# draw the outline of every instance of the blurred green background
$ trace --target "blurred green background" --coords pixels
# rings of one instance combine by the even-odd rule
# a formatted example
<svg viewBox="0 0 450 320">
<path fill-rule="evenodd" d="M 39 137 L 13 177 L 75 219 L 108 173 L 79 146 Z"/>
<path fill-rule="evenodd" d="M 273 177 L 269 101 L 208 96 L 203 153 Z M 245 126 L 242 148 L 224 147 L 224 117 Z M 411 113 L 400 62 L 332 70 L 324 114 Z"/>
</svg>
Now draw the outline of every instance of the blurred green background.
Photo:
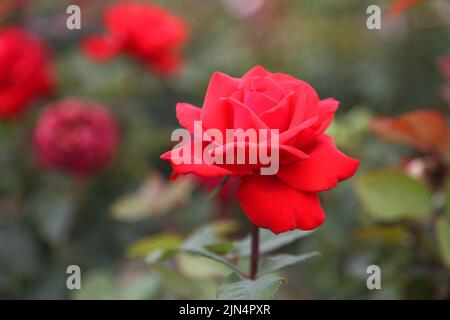
<svg viewBox="0 0 450 320">
<path fill-rule="evenodd" d="M 368 124 L 373 116 L 384 114 L 394 116 L 420 108 L 431 108 L 447 113 L 448 108 L 440 94 L 444 81 L 436 63 L 437 59 L 450 51 L 450 27 L 442 17 L 443 8 L 449 9 L 449 1 L 427 1 L 390 20 L 383 18 L 381 31 L 366 29 L 367 7 L 375 3 L 385 10 L 393 1 L 365 0 L 326 0 L 304 1 L 274 0 L 188 0 L 156 1 L 186 20 L 191 25 L 191 37 L 184 51 L 186 63 L 179 77 L 161 78 L 141 68 L 138 62 L 124 56 L 104 64 L 95 64 L 81 53 L 79 43 L 86 35 L 102 32 L 101 12 L 111 1 L 62 1 L 40 0 L 30 1 L 23 13 L 12 12 L 0 20 L 0 25 L 16 24 L 32 29 L 52 48 L 57 70 L 57 91 L 47 102 L 66 97 L 76 97 L 105 104 L 119 121 L 121 132 L 120 150 L 110 167 L 87 181 L 77 181 L 62 173 L 41 171 L 37 165 L 29 142 L 36 118 L 46 101 L 37 102 L 21 119 L 0 123 L 0 299 L 75 299 L 79 298 L 134 299 L 214 298 L 217 286 L 226 274 L 222 269 L 199 258 L 183 255 L 149 268 L 142 260 L 130 257 L 130 246 L 145 237 L 164 234 L 184 238 L 198 227 L 219 219 L 232 219 L 237 226 L 235 236 L 245 235 L 247 224 L 245 216 L 237 204 L 227 200 L 206 201 L 208 190 L 195 181 L 186 185 L 168 184 L 170 166 L 158 157 L 170 147 L 170 132 L 178 126 L 175 115 L 175 102 L 187 102 L 201 106 L 210 75 L 217 70 L 238 77 L 255 65 L 262 65 L 271 71 L 284 72 L 309 82 L 322 98 L 333 97 L 342 102 L 329 132 L 346 153 L 362 161 L 357 176 L 386 167 L 397 168 L 405 157 L 418 155 L 413 149 L 383 142 L 369 133 Z M 338 298 L 365 299 L 449 298 L 450 271 L 440 262 L 433 243 L 424 252 L 414 249 L 417 238 L 410 221 L 379 223 L 361 205 L 355 193 L 357 177 L 320 196 L 328 217 L 326 223 L 313 234 L 290 245 L 288 249 L 306 251 L 319 250 L 322 254 L 284 272 L 288 282 L 276 297 L 285 299 Z M 82 9 L 82 29 L 70 31 L 65 28 L 66 7 L 77 2 Z M 68 291 L 66 267 L 73 264 L 80 265 L 82 272 L 82 290 Z M 382 272 L 382 290 L 368 290 L 366 268 L 372 264 L 380 265 Z M 429 229 L 425 225 L 422 237 L 429 238 Z"/>
</svg>

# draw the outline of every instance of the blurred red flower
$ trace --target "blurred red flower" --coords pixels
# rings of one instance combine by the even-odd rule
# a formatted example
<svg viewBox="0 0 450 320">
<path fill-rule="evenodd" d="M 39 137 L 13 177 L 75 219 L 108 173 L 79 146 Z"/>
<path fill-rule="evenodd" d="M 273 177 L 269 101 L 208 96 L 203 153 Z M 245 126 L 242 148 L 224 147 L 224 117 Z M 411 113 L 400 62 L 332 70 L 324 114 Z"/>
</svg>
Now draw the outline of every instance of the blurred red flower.
<svg viewBox="0 0 450 320">
<path fill-rule="evenodd" d="M 0 119 L 4 119 L 11 118 L 20 114 L 29 104 L 34 99 L 49 93 L 53 85 L 53 71 L 50 62 L 49 53 L 42 42 L 38 38 L 26 31 L 17 27 L 4 27 L 0 31 Z"/>
<path fill-rule="evenodd" d="M 107 8 L 104 14 L 104 23 L 107 30 L 107 34 L 100 36 L 90 36 L 82 43 L 82 47 L 85 53 L 93 59 L 99 61 L 105 61 L 123 52 L 125 52 L 143 61 L 153 70 L 162 74 L 171 74 L 178 71 L 183 61 L 180 51 L 187 39 L 188 35 L 188 28 L 185 22 L 168 11 L 156 5 L 139 3 L 128 2 L 123 4 L 117 4 Z"/>
<path fill-rule="evenodd" d="M 105 166 L 112 157 L 116 150 L 119 138 L 117 125 L 108 110 L 103 106 L 74 99 L 67 99 L 48 106 L 41 115 L 37 123 L 33 138 L 34 145 L 40 162 L 44 168 L 63 168 L 78 177 L 83 177 L 93 173 Z"/>
<path fill-rule="evenodd" d="M 177 148 L 160 156 L 170 162 L 174 171 L 174 175 L 192 173 L 205 177 L 211 177 L 231 175 L 241 177 L 237 193 L 240 204 L 252 223 L 260 227 L 269 229 L 275 233 L 279 233 L 295 229 L 307 230 L 317 228 L 326 219 L 319 201 L 318 192 L 332 188 L 339 182 L 352 176 L 360 163 L 337 150 L 332 138 L 324 133 L 331 122 L 339 102 L 330 98 L 321 101 L 314 89 L 307 83 L 285 74 L 270 72 L 261 67 L 255 67 L 241 78 L 233 78 L 217 71 L 211 78 L 202 109 L 186 103 L 178 103 L 177 108 L 177 117 L 181 125 L 195 135 L 194 121 L 201 121 L 204 130 L 213 129 L 223 133 L 229 129 L 254 129 L 279 129 L 277 148 L 279 156 L 279 170 L 273 175 L 260 175 L 260 169 L 264 164 L 252 164 L 247 161 L 241 165 L 237 160 L 232 164 L 204 163 L 197 164 L 194 158 L 189 164 L 177 158 L 181 154 Z M 236 149 L 245 149 L 248 156 L 250 149 L 263 147 L 267 140 L 251 143 L 228 143 L 222 146 L 216 139 L 217 147 L 214 154 L 222 152 L 236 159 Z M 195 142 L 191 145 L 195 150 Z"/>
<path fill-rule="evenodd" d="M 395 0 L 391 5 L 388 10 L 388 17 L 392 18 L 397 16 L 408 10 L 414 6 L 418 4 L 424 0 Z"/>
</svg>

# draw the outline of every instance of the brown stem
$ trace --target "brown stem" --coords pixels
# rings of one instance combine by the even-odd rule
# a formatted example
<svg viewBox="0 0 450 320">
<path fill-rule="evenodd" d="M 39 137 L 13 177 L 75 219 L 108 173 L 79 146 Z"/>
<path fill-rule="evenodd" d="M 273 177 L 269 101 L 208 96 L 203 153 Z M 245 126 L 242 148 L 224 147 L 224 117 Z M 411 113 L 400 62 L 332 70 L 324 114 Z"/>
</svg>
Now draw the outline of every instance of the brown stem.
<svg viewBox="0 0 450 320">
<path fill-rule="evenodd" d="M 252 224 L 251 227 L 251 257 L 250 272 L 249 276 L 251 280 L 255 280 L 257 275 L 259 258 L 259 228 L 256 226 Z"/>
</svg>

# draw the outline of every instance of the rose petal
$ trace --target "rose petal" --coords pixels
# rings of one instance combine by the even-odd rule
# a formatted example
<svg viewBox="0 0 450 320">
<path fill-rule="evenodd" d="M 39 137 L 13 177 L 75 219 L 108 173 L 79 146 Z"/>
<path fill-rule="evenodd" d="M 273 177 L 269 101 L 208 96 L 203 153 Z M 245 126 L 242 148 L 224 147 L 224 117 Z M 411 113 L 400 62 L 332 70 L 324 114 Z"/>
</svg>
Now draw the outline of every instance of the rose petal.
<svg viewBox="0 0 450 320">
<path fill-rule="evenodd" d="M 225 74 L 216 71 L 212 76 L 207 91 L 201 113 L 201 119 L 203 122 L 203 126 L 205 129 L 214 128 L 224 132 L 226 128 L 230 128 L 232 123 L 232 110 L 229 106 L 227 101 L 221 98 L 232 96 L 230 95 L 238 88 L 241 81 L 240 79 L 233 78 Z"/>
<path fill-rule="evenodd" d="M 110 59 L 116 55 L 121 49 L 121 44 L 113 38 L 109 37 L 95 36 L 91 36 L 87 38 L 82 42 L 82 49 L 85 53 L 88 56 L 92 59 L 99 61 L 106 61 Z"/>
<path fill-rule="evenodd" d="M 187 103 L 178 103 L 176 106 L 176 116 L 181 126 L 185 127 L 192 134 L 194 134 L 194 121 L 200 121 L 201 111 L 201 109 L 197 107 Z"/>
<path fill-rule="evenodd" d="M 280 81 L 281 84 L 284 81 L 292 81 L 294 82 L 299 81 L 299 80 L 290 75 L 282 73 L 273 73 L 272 76 L 274 79 Z"/>
<path fill-rule="evenodd" d="M 255 66 L 249 71 L 245 74 L 243 75 L 242 79 L 245 79 L 253 77 L 261 77 L 265 76 L 270 75 L 270 72 L 265 69 L 264 67 L 260 66 Z"/>
<path fill-rule="evenodd" d="M 215 148 L 208 151 L 210 155 L 220 156 L 225 155 L 229 152 L 233 152 L 235 159 L 238 151 L 245 155 L 245 164 L 253 167 L 254 168 L 261 167 L 261 165 L 253 166 L 249 162 L 249 155 L 251 151 L 257 156 L 256 162 L 258 162 L 259 156 L 260 148 L 266 148 L 270 151 L 270 145 L 247 142 L 240 141 L 240 142 L 227 143 L 223 145 L 218 146 Z M 278 146 L 279 157 L 278 161 L 286 162 L 289 161 L 289 162 L 308 159 L 310 156 L 304 152 L 298 149 L 291 146 L 283 145 Z"/>
<path fill-rule="evenodd" d="M 317 123 L 318 117 L 314 117 L 312 118 L 307 120 L 301 124 L 297 126 L 291 128 L 283 132 L 279 135 L 279 143 L 281 144 L 294 145 L 297 139 L 297 136 L 301 135 L 303 131 L 308 129 L 313 125 Z"/>
<path fill-rule="evenodd" d="M 291 109 L 292 104 L 291 104 L 294 93 L 290 92 L 275 106 L 259 115 L 260 117 L 270 128 L 276 128 L 281 131 L 285 131 L 288 127 L 291 120 L 292 108 Z"/>
<path fill-rule="evenodd" d="M 279 82 L 274 79 L 269 75 L 268 76 L 251 78 L 244 81 L 245 87 L 256 92 L 261 92 L 266 94 L 270 96 L 274 100 L 278 101 L 282 98 L 284 89 L 279 83 Z"/>
<path fill-rule="evenodd" d="M 271 108 L 276 105 L 277 105 L 278 102 L 265 94 L 260 92 L 254 91 L 246 90 L 244 91 L 244 95 L 243 104 L 244 104 L 254 111 L 258 115 Z"/>
<path fill-rule="evenodd" d="M 191 163 L 184 163 L 176 164 L 174 161 L 174 156 L 171 151 L 169 151 L 160 156 L 162 160 L 168 160 L 176 174 L 187 174 L 192 173 L 204 177 L 211 177 L 231 175 L 234 173 L 230 171 L 215 165 L 203 163 L 199 164 L 195 164 L 192 156 Z"/>
<path fill-rule="evenodd" d="M 348 157 L 337 149 L 331 137 L 324 134 L 308 147 L 309 150 L 304 150 L 311 158 L 291 164 L 285 165 L 281 167 L 277 175 L 279 178 L 292 187 L 303 191 L 316 192 L 326 190 L 334 187 L 337 183 L 350 177 L 354 174 L 359 164 L 359 161 Z"/>
<path fill-rule="evenodd" d="M 295 90 L 297 102 L 291 119 L 290 128 L 294 127 L 311 118 L 317 116 L 318 112 L 319 98 L 316 92 L 310 85 L 303 81 L 300 80 L 296 82 L 297 89 Z"/>
<path fill-rule="evenodd" d="M 318 116 L 320 120 L 321 124 L 319 130 L 320 133 L 326 132 L 325 131 L 331 123 L 333 119 L 335 113 L 338 108 L 339 104 L 339 101 L 338 101 L 333 98 L 328 98 L 323 100 L 319 101 L 319 114 Z"/>
<path fill-rule="evenodd" d="M 227 129 L 234 128 L 239 128 L 245 130 L 250 129 L 254 129 L 258 130 L 261 129 L 265 129 L 270 131 L 268 126 L 256 115 L 256 113 L 247 106 L 242 103 L 234 98 L 228 98 L 223 100 L 228 101 L 230 106 L 229 110 L 233 110 L 232 114 L 233 114 L 234 121 L 233 126 Z M 270 135 L 270 132 L 267 134 Z"/>
<path fill-rule="evenodd" d="M 295 146 L 299 147 L 299 148 L 308 144 L 320 135 L 324 133 L 332 121 L 335 113 L 338 107 L 339 103 L 338 101 L 332 98 L 328 98 L 319 102 L 318 113 L 317 119 L 315 123 L 304 130 L 300 132 L 296 139 Z"/>
<path fill-rule="evenodd" d="M 250 175 L 243 178 L 242 182 L 239 187 L 237 193 L 241 206 L 251 222 L 259 227 L 270 229 L 273 233 L 280 233 L 296 229 L 307 230 L 311 230 L 316 228 L 322 224 L 325 219 L 325 215 L 321 207 L 318 195 L 315 193 L 302 192 L 294 189 L 288 186 L 275 176 L 268 176 Z"/>
<path fill-rule="evenodd" d="M 280 151 L 279 158 L 281 163 L 291 162 L 295 162 L 295 161 L 308 159 L 310 156 L 301 150 L 291 146 L 287 145 L 280 145 L 279 147 Z"/>
</svg>

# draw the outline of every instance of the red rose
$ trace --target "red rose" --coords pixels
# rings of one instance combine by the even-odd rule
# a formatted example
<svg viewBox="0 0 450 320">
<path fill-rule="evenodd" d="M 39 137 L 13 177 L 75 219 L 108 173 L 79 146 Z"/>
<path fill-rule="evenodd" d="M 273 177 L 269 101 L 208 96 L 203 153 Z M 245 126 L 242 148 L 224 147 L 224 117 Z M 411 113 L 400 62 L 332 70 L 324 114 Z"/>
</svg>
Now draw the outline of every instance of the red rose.
<svg viewBox="0 0 450 320">
<path fill-rule="evenodd" d="M 13 117 L 21 113 L 24 109 L 32 100 L 49 92 L 52 86 L 53 80 L 53 75 L 48 52 L 40 40 L 26 31 L 15 27 L 8 27 L 0 30 L 0 119 L 4 119 Z"/>
<path fill-rule="evenodd" d="M 44 110 L 39 119 L 34 134 L 34 144 L 41 164 L 46 168 L 62 168 L 77 176 L 84 176 L 91 174 L 105 166 L 112 157 L 118 144 L 118 130 L 114 120 L 106 108 L 102 106 L 74 99 L 67 99 L 49 106 Z"/>
<path fill-rule="evenodd" d="M 139 3 L 125 3 L 111 6 L 104 12 L 104 23 L 108 33 L 103 36 L 92 36 L 86 39 L 83 44 L 83 48 L 86 54 L 92 58 L 99 61 L 103 61 L 111 58 L 122 52 L 125 52 L 143 61 L 154 70 L 162 74 L 168 74 L 176 72 L 182 63 L 180 51 L 188 36 L 188 29 L 184 21 L 173 15 L 168 11 L 155 5 Z"/>
<path fill-rule="evenodd" d="M 241 78 L 233 78 L 225 74 L 217 72 L 211 78 L 202 109 L 182 102 L 177 105 L 177 117 L 181 125 L 197 136 L 194 126 L 194 121 L 201 121 L 202 130 L 215 129 L 225 134 L 228 129 L 278 129 L 280 133 L 276 137 L 278 141 L 277 150 L 280 165 L 275 175 L 261 175 L 260 170 L 264 165 L 260 163 L 222 164 L 198 162 L 196 157 L 189 163 L 179 161 L 185 150 L 180 152 L 181 148 L 195 149 L 196 140 L 187 145 L 165 153 L 162 157 L 170 162 L 174 170 L 174 175 L 191 173 L 207 177 L 231 175 L 240 177 L 241 181 L 237 193 L 241 206 L 252 222 L 259 227 L 271 229 L 275 234 L 295 229 L 307 230 L 316 228 L 321 225 L 325 218 L 317 193 L 332 188 L 339 182 L 352 176 L 358 167 L 359 161 L 348 157 L 337 149 L 332 138 L 324 133 L 331 122 L 339 102 L 331 98 L 320 100 L 314 89 L 307 83 L 282 73 L 271 73 L 260 67 L 255 67 Z M 203 137 L 200 143 L 203 153 L 212 143 L 217 145 L 213 152 L 235 155 L 237 149 L 245 149 L 248 155 L 252 148 L 258 149 L 268 141 L 258 140 L 258 143 L 244 142 L 235 142 L 222 145 L 216 140 Z"/>
</svg>

